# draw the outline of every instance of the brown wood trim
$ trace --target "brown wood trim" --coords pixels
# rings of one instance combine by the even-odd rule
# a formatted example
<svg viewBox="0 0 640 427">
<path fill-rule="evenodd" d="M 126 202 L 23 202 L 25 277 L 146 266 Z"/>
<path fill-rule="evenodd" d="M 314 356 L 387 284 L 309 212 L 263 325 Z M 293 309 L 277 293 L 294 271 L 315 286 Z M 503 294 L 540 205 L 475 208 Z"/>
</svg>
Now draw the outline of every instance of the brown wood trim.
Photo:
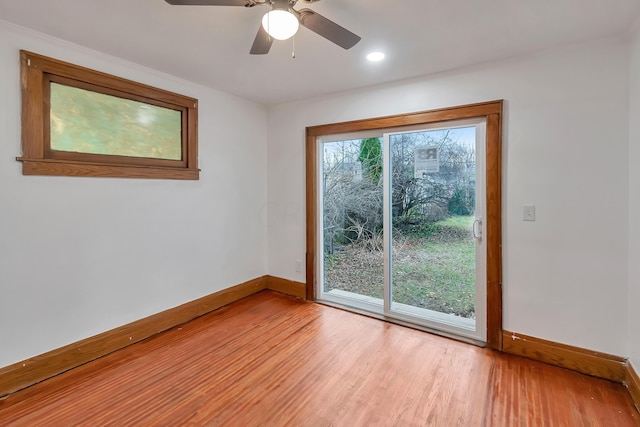
<svg viewBox="0 0 640 427">
<path fill-rule="evenodd" d="M 636 408 L 640 413 L 640 377 L 636 371 L 631 363 L 628 363 L 626 367 L 626 375 L 625 384 L 627 387 Z"/>
<path fill-rule="evenodd" d="M 8 366 L 0 369 L 0 397 L 17 391 L 123 348 L 212 311 L 265 289 L 267 280 L 263 276 L 153 315 L 97 335 Z"/>
<path fill-rule="evenodd" d="M 502 113 L 493 113 L 486 116 L 486 222 L 486 239 L 487 252 L 486 256 L 487 328 L 487 346 L 497 350 L 503 349 L 502 334 L 502 321 L 503 317 L 502 302 L 502 194 L 501 186 L 502 168 Z M 500 112 L 503 104 L 500 100 Z"/>
<path fill-rule="evenodd" d="M 365 130 L 380 129 L 412 125 L 457 120 L 487 116 L 491 114 L 501 114 L 502 110 L 502 100 L 458 106 L 413 113 L 388 116 L 370 119 L 366 119 L 330 124 L 307 127 L 307 136 L 318 136 Z"/>
<path fill-rule="evenodd" d="M 290 280 L 278 277 L 266 275 L 265 277 L 266 281 L 266 288 L 272 290 L 285 294 L 293 296 L 304 299 L 306 298 L 306 285 L 303 283 Z"/>
<path fill-rule="evenodd" d="M 524 357 L 588 375 L 609 380 L 622 384 L 626 377 L 627 364 L 624 358 L 604 353 L 589 350 L 508 331 L 503 332 L 503 352 Z"/>
<path fill-rule="evenodd" d="M 112 164 L 120 166 L 150 167 L 171 169 L 186 168 L 187 161 L 177 160 L 157 159 L 141 157 L 125 156 L 109 155 L 85 153 L 55 150 L 51 150 L 47 142 L 44 148 L 45 154 L 45 159 L 56 160 L 63 162 L 69 162 L 92 163 L 98 165 L 108 165 Z"/>
<path fill-rule="evenodd" d="M 115 76 L 102 72 L 52 58 L 24 50 L 21 50 L 21 57 L 26 61 L 28 58 L 30 68 L 36 70 L 40 73 L 48 73 L 105 87 L 136 95 L 145 98 L 150 98 L 170 104 L 183 106 L 189 108 L 197 103 L 197 99 L 189 97 L 141 83 Z M 149 96 L 149 91 L 153 91 L 153 96 Z"/>
<path fill-rule="evenodd" d="M 319 136 L 367 130 L 393 128 L 411 125 L 425 124 L 473 118 L 485 118 L 487 123 L 487 166 L 486 200 L 487 217 L 486 221 L 487 259 L 487 347 L 502 351 L 502 223 L 501 219 L 502 205 L 502 122 L 503 100 L 486 102 L 406 114 L 307 127 L 306 133 L 306 282 L 308 299 L 315 300 L 316 274 L 315 270 L 318 220 L 317 215 L 317 140 Z"/>
<path fill-rule="evenodd" d="M 315 301 L 316 275 L 315 257 L 317 241 L 317 226 L 318 228 L 317 207 L 318 188 L 317 179 L 317 145 L 316 136 L 311 134 L 309 128 L 307 128 L 306 145 L 306 245 L 306 296 L 308 300 Z"/>
<path fill-rule="evenodd" d="M 45 131 L 44 126 L 44 111 L 42 107 L 36 103 L 37 101 L 44 102 L 44 98 L 49 99 L 45 94 L 43 80 L 44 80 L 43 73 L 34 67 L 29 67 L 25 65 L 28 59 L 25 52 L 21 52 L 21 84 L 22 94 L 21 125 L 22 129 L 21 140 L 23 155 L 26 158 L 35 158 L 40 159 L 44 157 L 44 147 L 42 140 Z M 32 100 L 35 102 L 25 102 L 25 100 Z"/>
<path fill-rule="evenodd" d="M 187 133 L 188 146 L 184 146 L 184 150 L 186 151 L 187 167 L 190 170 L 195 170 L 199 171 L 198 164 L 198 101 L 196 100 L 194 104 L 189 105 L 187 108 L 187 117 L 183 118 L 187 123 L 187 127 L 183 127 L 183 132 Z"/>
<path fill-rule="evenodd" d="M 145 178 L 189 180 L 198 180 L 200 169 L 189 169 L 143 166 L 99 164 L 50 159 L 33 160 L 24 158 L 19 158 L 16 160 L 23 161 L 23 175 L 69 176 L 112 177 Z"/>
</svg>

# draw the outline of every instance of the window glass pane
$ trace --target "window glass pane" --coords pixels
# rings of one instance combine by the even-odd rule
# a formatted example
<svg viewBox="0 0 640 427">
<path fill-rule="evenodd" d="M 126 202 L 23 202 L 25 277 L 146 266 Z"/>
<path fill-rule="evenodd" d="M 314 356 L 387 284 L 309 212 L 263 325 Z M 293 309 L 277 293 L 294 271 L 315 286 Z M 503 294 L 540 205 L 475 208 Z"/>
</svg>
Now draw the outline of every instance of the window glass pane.
<svg viewBox="0 0 640 427">
<path fill-rule="evenodd" d="M 323 200 L 322 218 L 324 249 L 324 293 L 333 297 L 342 297 L 382 307 L 384 286 L 383 255 L 383 210 L 382 147 L 380 137 L 327 142 L 323 144 L 322 172 Z"/>
<path fill-rule="evenodd" d="M 180 111 L 126 99 L 52 82 L 50 86 L 50 145 L 52 150 L 90 154 L 111 155 L 174 160 L 182 160 L 182 138 L 181 134 L 182 120 Z"/>
<path fill-rule="evenodd" d="M 476 330 L 476 242 L 473 231 L 476 209 L 476 127 L 463 127 L 400 133 L 390 135 L 390 143 L 392 242 L 392 309 L 438 322 L 446 323 L 471 330 Z M 446 318 L 435 313 L 444 313 Z"/>
</svg>

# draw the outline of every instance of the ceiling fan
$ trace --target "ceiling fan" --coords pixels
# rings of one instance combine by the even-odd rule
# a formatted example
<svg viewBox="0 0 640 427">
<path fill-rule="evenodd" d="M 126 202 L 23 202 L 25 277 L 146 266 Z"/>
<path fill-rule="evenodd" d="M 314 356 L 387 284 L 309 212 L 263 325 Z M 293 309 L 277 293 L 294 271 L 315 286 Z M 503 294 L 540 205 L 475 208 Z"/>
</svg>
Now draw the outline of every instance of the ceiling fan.
<svg viewBox="0 0 640 427">
<path fill-rule="evenodd" d="M 362 39 L 350 31 L 319 14 L 309 9 L 294 10 L 294 7 L 299 0 L 165 0 L 168 4 L 182 6 L 198 5 L 205 6 L 235 6 L 250 7 L 268 5 L 272 9 L 262 17 L 262 24 L 259 28 L 249 54 L 268 54 L 274 39 L 285 40 L 292 37 L 297 31 L 300 24 L 345 49 L 350 49 Z M 313 3 L 320 0 L 301 0 L 307 3 Z"/>
</svg>

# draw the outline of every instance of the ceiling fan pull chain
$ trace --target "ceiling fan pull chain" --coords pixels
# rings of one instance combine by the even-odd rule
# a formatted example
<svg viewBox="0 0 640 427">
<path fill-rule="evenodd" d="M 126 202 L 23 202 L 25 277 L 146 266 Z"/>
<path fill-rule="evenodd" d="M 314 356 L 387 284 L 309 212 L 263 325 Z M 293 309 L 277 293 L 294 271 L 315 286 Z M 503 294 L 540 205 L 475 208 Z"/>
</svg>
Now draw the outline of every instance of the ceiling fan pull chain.
<svg viewBox="0 0 640 427">
<path fill-rule="evenodd" d="M 292 58 L 294 59 L 296 58 L 295 53 L 295 34 L 292 38 Z"/>
</svg>

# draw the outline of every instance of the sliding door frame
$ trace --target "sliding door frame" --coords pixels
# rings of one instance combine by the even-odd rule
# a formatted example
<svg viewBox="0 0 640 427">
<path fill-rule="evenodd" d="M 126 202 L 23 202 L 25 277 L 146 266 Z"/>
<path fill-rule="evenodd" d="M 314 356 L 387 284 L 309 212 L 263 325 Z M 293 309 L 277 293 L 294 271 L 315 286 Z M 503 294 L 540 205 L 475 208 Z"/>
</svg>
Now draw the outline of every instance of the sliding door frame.
<svg viewBox="0 0 640 427">
<path fill-rule="evenodd" d="M 480 118 L 486 120 L 486 230 L 485 234 L 487 249 L 486 261 L 487 315 L 487 347 L 502 351 L 502 220 L 501 216 L 502 208 L 501 186 L 502 172 L 502 120 L 503 100 L 489 102 L 383 117 L 307 127 L 306 132 L 306 296 L 308 300 L 314 300 L 317 281 L 316 258 L 323 254 L 317 254 L 318 204 L 318 151 L 319 137 L 335 134 L 371 130 L 394 128 L 413 125 L 423 125 L 466 119 Z"/>
</svg>

